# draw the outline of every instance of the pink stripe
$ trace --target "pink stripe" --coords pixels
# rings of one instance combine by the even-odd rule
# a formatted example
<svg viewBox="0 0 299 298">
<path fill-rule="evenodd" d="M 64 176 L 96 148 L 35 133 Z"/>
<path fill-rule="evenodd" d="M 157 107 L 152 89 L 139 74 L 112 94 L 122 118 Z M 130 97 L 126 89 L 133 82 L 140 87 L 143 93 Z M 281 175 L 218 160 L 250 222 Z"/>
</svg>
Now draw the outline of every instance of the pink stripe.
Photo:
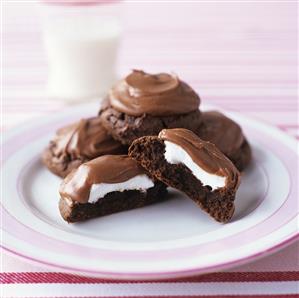
<svg viewBox="0 0 299 298">
<path fill-rule="evenodd" d="M 211 36 L 211 31 L 207 31 L 197 27 L 202 25 L 199 23 L 194 25 L 193 27 L 188 24 L 179 24 L 177 22 L 169 26 L 165 22 L 161 28 L 158 22 L 155 27 L 147 24 L 139 19 L 140 23 L 140 26 L 134 26 L 136 23 L 135 19 L 131 24 L 127 24 L 126 33 L 128 33 L 127 39 L 133 39 L 136 37 L 142 37 L 142 40 L 147 40 L 144 31 L 147 30 L 150 37 L 163 41 L 174 40 L 198 41 L 207 39 L 212 42 L 223 42 L 223 40 L 215 38 L 215 36 Z M 282 30 L 277 30 L 264 34 L 261 32 L 254 34 L 247 34 L 242 31 L 235 33 L 232 42 L 241 41 L 248 41 L 261 39 L 266 44 L 269 38 L 275 43 L 284 40 L 294 41 L 293 39 L 297 34 L 296 30 L 290 30 L 286 31 Z M 5 33 L 18 33 L 18 31 L 23 29 L 23 27 L 26 24 L 27 18 L 11 22 L 5 22 L 4 25 L 12 25 L 6 31 Z M 38 23 L 39 19 L 33 19 L 28 22 L 28 27 L 25 33 L 32 34 L 39 30 L 34 25 Z M 121 1 L 111 0 L 107 0 L 115 3 Z M 172 34 L 173 30 L 176 30 L 176 35 Z M 210 25 L 209 30 L 214 29 Z M 231 24 L 239 22 L 233 21 Z M 200 32 L 200 39 L 199 35 Z"/>
<path fill-rule="evenodd" d="M 298 128 L 299 126 L 299 124 L 279 124 L 278 126 L 282 128 Z"/>
<path fill-rule="evenodd" d="M 253 59 L 258 53 L 247 54 L 240 51 L 236 53 L 227 53 L 213 52 L 208 55 L 204 51 L 191 52 L 185 49 L 183 54 L 182 50 L 177 49 L 167 55 L 167 51 L 162 49 L 158 52 L 152 52 L 152 55 L 145 60 L 144 56 L 149 50 L 145 47 L 140 47 L 138 52 L 129 49 L 129 47 L 123 46 L 120 56 L 125 56 L 122 60 L 122 64 L 131 66 L 139 62 L 148 63 L 155 62 L 161 65 L 175 65 L 178 63 L 185 66 L 191 66 L 198 63 L 201 65 L 222 66 L 237 66 L 246 65 L 252 68 L 254 67 L 263 66 L 270 67 L 273 69 L 278 66 L 284 69 L 290 68 L 295 69 L 296 56 L 291 55 L 289 59 L 281 59 L 278 54 L 269 53 L 269 57 L 266 59 L 260 57 Z M 10 42 L 3 46 L 5 51 L 4 62 L 13 62 L 14 58 L 18 59 L 22 58 L 25 63 L 26 58 L 36 60 L 42 60 L 46 57 L 40 40 L 34 40 L 38 43 L 34 47 L 30 44 L 24 43 L 17 44 Z M 22 48 L 22 52 L 16 51 L 16 48 Z M 188 55 L 188 57 L 181 56 L 182 54 Z M 260 71 L 264 71 L 261 68 Z"/>
<path fill-rule="evenodd" d="M 177 52 L 181 51 L 186 53 L 190 52 L 190 48 L 199 48 L 201 45 L 202 51 L 207 51 L 210 49 L 216 48 L 222 46 L 223 50 L 228 52 L 230 49 L 234 48 L 235 51 L 241 54 L 246 49 L 240 45 L 240 41 L 235 41 L 230 44 L 225 46 L 221 43 L 215 43 L 212 48 L 207 46 L 203 47 L 202 45 L 203 39 L 199 43 L 197 40 L 179 39 L 161 39 L 154 37 L 150 37 L 146 40 L 139 39 L 137 43 L 136 39 L 138 38 L 137 35 L 135 39 L 128 39 L 124 40 L 123 45 L 129 44 L 132 49 L 139 47 L 138 53 L 144 52 L 148 52 L 148 46 L 155 46 L 162 51 L 166 52 L 169 47 L 174 47 Z M 32 50 L 33 53 L 37 52 L 37 50 L 41 48 L 41 43 L 42 41 L 37 31 L 36 34 L 29 35 L 22 38 L 22 36 L 17 37 L 13 37 L 10 33 L 4 40 L 8 43 L 4 45 L 4 49 L 11 49 L 15 52 L 15 47 L 19 47 L 24 45 L 25 50 Z M 293 40 L 287 40 L 283 48 L 278 41 L 271 46 L 280 46 L 279 48 L 281 52 L 285 51 L 286 52 L 291 48 L 295 48 L 295 44 Z M 265 45 L 264 50 L 268 50 L 270 52 L 273 48 L 266 44 Z M 291 55 L 295 57 L 296 50 L 294 49 Z M 132 54 L 136 51 L 132 50 L 130 54 Z"/>
<path fill-rule="evenodd" d="M 298 294 L 280 294 L 258 295 L 242 295 L 234 294 L 232 295 L 186 295 L 188 296 L 182 295 L 177 295 L 173 296 L 166 295 L 144 296 L 139 296 L 141 295 L 135 296 L 108 296 L 106 295 L 102 298 L 124 298 L 128 297 L 133 298 L 239 298 L 237 297 L 244 298 L 298 298 Z M 26 296 L 26 298 L 61 298 L 70 297 L 68 296 L 57 296 L 53 297 L 49 296 L 45 297 L 30 297 Z M 71 296 L 71 298 L 101 298 L 98 296 Z"/>
<path fill-rule="evenodd" d="M 233 79 L 228 77 L 221 79 L 218 77 L 210 75 L 206 77 L 199 81 L 195 81 L 187 78 L 190 76 L 187 76 L 188 72 L 185 72 L 184 78 L 195 90 L 198 85 L 200 87 L 220 89 L 222 88 L 227 89 L 232 88 L 252 88 L 256 89 L 256 95 L 251 97 L 258 97 L 259 89 L 279 88 L 283 90 L 286 89 L 294 89 L 296 82 L 291 80 L 285 82 L 281 82 L 279 78 L 263 82 L 251 78 L 245 79 L 238 78 L 235 82 L 233 87 L 232 84 Z M 17 75 L 7 76 L 3 79 L 3 86 L 8 89 L 14 87 L 22 88 L 35 87 L 44 87 L 47 80 L 46 77 L 46 69 L 43 73 L 39 73 L 42 78 L 37 78 L 36 74 L 32 74 L 30 78 L 26 77 L 23 75 L 18 75 L 16 70 Z M 296 95 L 294 93 L 293 99 L 295 100 Z M 26 98 L 26 93 L 24 95 Z M 286 97 L 290 97 L 289 95 Z"/>
<path fill-rule="evenodd" d="M 217 39 L 211 30 L 217 29 L 217 26 L 210 25 L 208 29 L 210 30 L 206 30 L 202 27 L 202 23 L 198 22 L 191 25 L 186 22 L 179 23 L 177 19 L 175 23 L 169 23 L 169 20 L 162 20 L 156 19 L 156 23 L 154 27 L 152 23 L 144 22 L 144 19 L 138 18 L 138 16 L 134 14 L 134 20 L 126 23 L 126 33 L 128 33 L 128 39 L 131 39 L 136 36 L 140 37 L 141 36 L 143 40 L 146 40 L 147 35 L 144 34 L 144 30 L 148 31 L 149 36 L 156 37 L 164 40 L 173 39 L 190 39 L 191 36 L 193 40 L 207 39 L 206 38 L 212 42 L 223 41 L 222 39 Z M 244 30 L 234 33 L 232 41 L 243 40 L 256 40 L 260 38 L 267 43 L 267 38 L 271 38 L 274 42 L 291 39 L 297 35 L 297 32 L 295 28 L 288 28 L 287 31 L 281 28 L 283 24 L 283 20 L 281 19 L 280 25 L 270 32 L 269 31 L 264 33 L 261 31 L 251 34 Z M 20 17 L 16 19 L 12 16 L 11 20 L 5 19 L 4 25 L 10 25 L 5 31 L 17 33 L 20 30 L 24 30 L 23 26 L 29 24 L 25 31 L 30 34 L 36 32 L 38 28 L 34 27 L 35 23 L 39 23 L 39 19 L 32 15 L 32 19 Z M 228 18 L 226 25 L 230 24 L 231 26 L 239 22 L 235 19 L 232 21 Z M 116 3 L 116 2 L 120 3 L 122 1 L 112 0 L 106 0 L 106 3 L 110 1 Z M 213 15 L 210 15 L 206 20 L 211 20 Z M 139 22 L 139 26 L 135 26 L 138 20 Z M 246 49 L 250 52 L 251 47 Z M 230 35 L 226 32 L 225 32 L 228 36 Z M 200 32 L 200 38 L 198 37 Z M 249 26 L 250 22 L 248 22 Z"/>
<path fill-rule="evenodd" d="M 296 109 L 296 106 L 291 106 L 287 108 L 280 106 L 276 106 L 275 108 L 272 104 L 272 108 L 270 109 L 267 107 L 262 107 L 257 105 L 254 107 L 251 106 L 250 103 L 247 105 L 242 105 L 236 106 L 235 104 L 231 103 L 223 103 L 212 100 L 208 102 L 211 104 L 216 104 L 220 107 L 226 108 L 233 109 L 236 111 L 241 111 L 245 109 L 246 109 L 247 112 L 281 112 L 288 112 L 292 111 Z M 34 107 L 25 107 L 20 109 L 20 108 L 9 107 L 9 108 L 5 107 L 3 108 L 3 112 L 7 114 L 7 116 L 14 116 L 14 113 L 18 113 L 27 112 L 34 114 L 36 115 L 34 116 L 40 116 L 37 114 L 42 113 L 46 113 L 56 111 L 60 111 L 62 107 L 54 107 L 56 106 L 43 108 L 41 107 L 36 107 L 32 106 Z"/>
<path fill-rule="evenodd" d="M 231 100 L 231 101 L 218 100 L 213 98 L 209 99 L 205 99 L 205 103 L 213 105 L 217 105 L 219 107 L 237 111 L 243 110 L 244 111 L 253 111 L 260 112 L 264 111 L 269 112 L 283 112 L 283 111 L 291 113 L 297 110 L 297 105 L 290 101 L 287 105 L 281 104 L 283 103 L 269 101 L 268 103 L 260 104 L 256 101 L 249 101 L 245 103 L 239 103 L 236 99 L 236 101 Z M 56 105 L 55 104 L 51 105 L 50 104 L 43 106 L 44 105 L 39 106 L 39 104 L 35 102 L 26 102 L 27 105 L 22 106 L 23 102 L 16 101 L 12 104 L 8 105 L 7 104 L 3 106 L 3 110 L 6 111 L 22 112 L 24 110 L 39 109 L 43 110 L 50 109 L 60 109 L 66 106 L 64 104 Z M 239 100 L 243 100 L 240 96 Z"/>
<path fill-rule="evenodd" d="M 297 109 L 297 107 L 296 106 L 288 108 L 280 106 L 274 107 L 272 104 L 271 108 L 267 107 L 263 107 L 256 105 L 253 106 L 249 104 L 248 105 L 238 106 L 235 104 L 224 103 L 211 100 L 211 101 L 208 102 L 211 104 L 217 104 L 218 106 L 219 107 L 229 109 L 233 111 L 242 111 L 246 110 L 249 113 L 280 113 L 278 112 L 290 113 Z M 17 113 L 22 113 L 23 111 L 30 112 L 36 117 L 40 116 L 39 113 L 41 113 L 45 114 L 49 112 L 55 111 L 59 111 L 62 109 L 57 107 L 52 107 L 54 108 L 44 109 L 36 109 L 32 108 L 21 110 L 17 109 L 15 110 L 11 109 L 7 110 L 3 109 L 4 112 L 8 114 L 12 114 Z"/>
<path fill-rule="evenodd" d="M 135 35 L 141 35 L 145 40 L 144 30 L 148 30 L 147 33 L 153 36 L 165 36 L 167 34 L 166 38 L 172 38 L 181 37 L 183 40 L 185 36 L 192 36 L 199 39 L 198 35 L 200 31 L 200 37 L 207 38 L 213 41 L 215 37 L 211 32 L 202 27 L 203 16 L 200 21 L 191 25 L 186 22 L 180 22 L 177 19 L 175 23 L 169 23 L 169 20 L 165 18 L 161 20 L 160 18 L 155 19 L 155 26 L 150 22 L 145 22 L 143 16 L 139 19 L 137 14 L 134 14 L 134 19 L 127 22 L 126 32 L 129 38 Z M 260 37 L 264 40 L 267 36 L 277 40 L 287 39 L 296 36 L 297 32 L 295 27 L 289 25 L 294 25 L 281 19 L 279 25 L 270 32 L 263 32 L 261 31 L 253 33 L 243 32 L 245 31 L 234 32 L 234 38 L 237 39 L 239 38 L 247 40 L 253 38 L 255 39 Z M 12 25 L 8 29 L 12 31 L 16 31 L 19 29 L 23 29 L 24 24 L 28 25 L 28 29 L 26 26 L 26 30 L 30 33 L 36 31 L 37 28 L 33 26 L 40 21 L 33 14 L 31 18 L 19 16 L 15 19 L 13 14 L 9 20 L 8 18 L 4 19 L 4 25 Z M 226 20 L 228 24 L 232 25 L 240 22 L 235 18 L 232 20 L 231 18 Z M 205 18 L 208 22 L 213 18 L 213 14 Z M 217 26 L 210 25 L 208 29 L 217 29 Z M 288 24 L 289 26 L 287 32 L 282 26 Z M 105 1 L 120 2 L 115 0 L 107 0 Z M 140 26 L 135 26 L 138 20 Z M 198 16 L 194 15 L 193 18 L 196 20 Z M 219 20 L 219 15 L 214 17 Z M 140 11 L 142 11 L 142 6 L 140 6 Z M 250 21 L 246 23 L 250 26 Z M 129 8 L 132 12 L 132 7 Z"/>
<path fill-rule="evenodd" d="M 206 104 L 212 101 L 215 102 L 233 104 L 236 106 L 242 106 L 254 103 L 260 107 L 265 106 L 269 107 L 271 109 L 272 105 L 282 106 L 287 108 L 291 106 L 292 107 L 298 106 L 295 98 L 289 97 L 278 96 L 268 97 L 265 96 L 263 102 L 260 103 L 261 97 L 247 96 L 238 95 L 228 96 L 224 96 L 218 95 L 220 92 L 217 94 L 210 94 L 206 96 L 201 101 Z M 14 94 L 13 96 L 8 96 L 4 98 L 3 107 L 9 107 L 16 108 L 20 109 L 34 107 L 34 105 L 38 105 L 42 107 L 49 104 L 59 106 L 66 103 L 62 101 L 52 100 L 42 95 L 40 97 L 34 96 L 34 98 L 30 97 L 24 97 L 20 98 L 20 96 L 16 97 Z"/>
<path fill-rule="evenodd" d="M 151 282 L 176 283 L 197 282 L 201 283 L 212 282 L 262 282 L 295 281 L 299 281 L 299 271 L 278 271 L 276 272 L 222 272 L 176 279 L 151 280 Z M 149 282 L 146 280 L 134 280 L 126 281 L 111 279 L 94 278 L 58 272 L 22 272 L 18 273 L 0 273 L 0 283 L 5 284 L 35 283 L 70 283 L 77 284 L 75 283 L 86 284 L 113 283 L 142 283 Z"/>
</svg>

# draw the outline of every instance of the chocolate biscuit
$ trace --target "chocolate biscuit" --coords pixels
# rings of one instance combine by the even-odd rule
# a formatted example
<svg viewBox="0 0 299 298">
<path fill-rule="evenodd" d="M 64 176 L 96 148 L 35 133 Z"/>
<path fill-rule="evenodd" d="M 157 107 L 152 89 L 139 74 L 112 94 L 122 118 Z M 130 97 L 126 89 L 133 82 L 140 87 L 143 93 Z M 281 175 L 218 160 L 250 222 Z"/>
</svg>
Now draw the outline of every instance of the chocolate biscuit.
<svg viewBox="0 0 299 298">
<path fill-rule="evenodd" d="M 114 213 L 144 206 L 164 199 L 166 192 L 166 186 L 161 182 L 153 178 L 133 159 L 125 155 L 105 155 L 92 160 L 79 166 L 76 170 L 72 171 L 63 181 L 59 189 L 60 197 L 59 208 L 63 219 L 69 222 L 75 222 L 84 220 L 95 217 L 102 216 Z"/>
<path fill-rule="evenodd" d="M 145 114 L 138 117 L 131 116 L 127 114 L 118 111 L 110 106 L 105 106 L 99 113 L 103 126 L 108 130 L 110 135 L 116 140 L 117 140 L 123 144 L 128 145 L 132 143 L 136 139 L 143 136 L 147 136 L 158 135 L 161 130 L 167 128 L 185 128 L 191 130 L 195 130 L 200 125 L 201 119 L 201 112 L 198 110 L 186 114 L 171 116 L 157 117 Z"/>
<path fill-rule="evenodd" d="M 234 121 L 223 114 L 217 111 L 208 111 L 206 112 L 202 112 L 202 117 L 201 115 L 202 122 L 198 129 L 196 133 L 202 140 L 208 141 L 214 144 L 232 161 L 239 171 L 243 171 L 247 166 L 250 162 L 251 158 L 251 149 L 249 144 L 244 135 L 240 126 Z"/>
<path fill-rule="evenodd" d="M 99 156 L 107 154 L 122 154 L 127 152 L 127 147 L 116 141 L 110 136 L 102 125 L 99 117 L 91 117 L 93 118 L 83 119 L 75 123 L 66 126 L 58 130 L 48 146 L 44 151 L 42 155 L 42 161 L 51 172 L 61 177 L 64 177 L 74 169 L 81 165 L 81 164 Z"/>
<path fill-rule="evenodd" d="M 156 181 L 153 187 L 144 192 L 145 191 L 133 190 L 128 190 L 120 192 L 113 192 L 109 193 L 95 203 L 84 203 L 74 202 L 73 205 L 69 205 L 66 200 L 60 199 L 59 204 L 59 208 L 61 215 L 65 221 L 70 223 L 82 221 L 93 218 L 112 214 L 124 211 L 143 207 L 164 200 L 167 193 L 166 187 L 163 183 Z"/>
<path fill-rule="evenodd" d="M 174 75 L 164 73 L 153 75 L 140 71 L 135 70 L 125 78 L 117 83 L 110 91 L 107 97 L 107 103 L 100 110 L 99 115 L 103 125 L 112 136 L 123 144 L 129 145 L 137 138 L 148 135 L 157 135 L 163 128 L 176 128 L 180 127 L 192 130 L 196 130 L 199 126 L 201 122 L 201 114 L 198 108 L 200 103 L 200 98 L 191 87 Z"/>
<path fill-rule="evenodd" d="M 239 185 L 240 179 L 240 175 L 238 171 L 228 158 L 213 144 L 202 140 L 190 131 L 183 129 L 175 129 L 169 130 L 165 129 L 157 136 L 151 136 L 139 138 L 133 142 L 129 149 L 129 155 L 137 161 L 150 173 L 155 177 L 167 185 L 175 188 L 183 192 L 193 200 L 200 208 L 206 212 L 216 220 L 224 223 L 230 220 L 234 212 L 234 203 L 235 195 Z M 166 160 L 171 157 L 171 152 L 167 150 L 166 146 L 174 146 L 175 150 L 173 150 L 172 155 L 173 160 Z M 184 163 L 180 158 L 180 154 L 184 157 Z"/>
</svg>

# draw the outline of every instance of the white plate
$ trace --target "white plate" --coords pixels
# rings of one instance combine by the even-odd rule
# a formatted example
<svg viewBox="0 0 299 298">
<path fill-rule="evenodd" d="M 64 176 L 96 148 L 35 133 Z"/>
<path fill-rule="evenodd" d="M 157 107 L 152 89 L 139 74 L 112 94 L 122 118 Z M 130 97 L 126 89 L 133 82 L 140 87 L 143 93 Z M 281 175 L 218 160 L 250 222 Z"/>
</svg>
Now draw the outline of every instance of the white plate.
<svg viewBox="0 0 299 298">
<path fill-rule="evenodd" d="M 3 238 L 2 245 L 6 250 L 29 260 L 74 273 L 111 278 L 154 279 L 181 276 L 221 269 L 244 262 L 278 248 L 288 243 L 298 235 L 298 196 L 297 191 L 298 173 L 297 168 L 298 154 L 296 150 L 297 142 L 277 129 L 235 113 L 225 112 L 241 125 L 253 148 L 253 162 L 243 175 L 241 185 L 236 198 L 236 212 L 231 222 L 224 225 L 214 221 L 195 206 L 193 202 L 183 195 L 173 190 L 169 200 L 143 208 L 120 213 L 75 224 L 68 224 L 60 217 L 57 204 L 59 198 L 57 190 L 61 180 L 44 168 L 40 161 L 40 154 L 57 128 L 65 124 L 94 114 L 97 108 L 94 104 L 90 104 L 69 109 L 69 110 L 18 128 L 8 133 L 3 142 L 2 172 L 3 176 L 2 222 Z"/>
</svg>

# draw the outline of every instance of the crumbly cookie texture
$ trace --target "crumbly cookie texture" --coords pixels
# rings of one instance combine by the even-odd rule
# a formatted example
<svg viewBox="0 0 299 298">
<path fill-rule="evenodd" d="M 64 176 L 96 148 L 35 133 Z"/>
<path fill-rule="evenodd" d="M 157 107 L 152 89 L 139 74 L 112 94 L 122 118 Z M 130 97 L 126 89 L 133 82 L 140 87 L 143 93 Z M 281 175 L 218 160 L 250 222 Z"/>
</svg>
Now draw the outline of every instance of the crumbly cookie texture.
<svg viewBox="0 0 299 298">
<path fill-rule="evenodd" d="M 166 140 L 160 137 L 155 136 L 143 137 L 138 139 L 133 142 L 129 149 L 129 155 L 137 161 L 152 175 L 167 185 L 175 188 L 183 192 L 195 202 L 199 207 L 210 215 L 217 221 L 224 223 L 230 220 L 234 212 L 234 201 L 236 192 L 240 182 L 240 174 L 233 164 L 212 144 L 201 140 L 194 135 L 194 139 L 199 139 L 193 153 L 202 165 L 208 165 L 209 168 L 203 167 L 200 169 L 209 174 L 220 175 L 226 178 L 225 186 L 214 189 L 209 185 L 204 185 L 203 179 L 199 179 L 200 177 L 196 177 L 194 172 L 182 162 L 172 163 L 168 162 L 165 157 L 166 149 Z"/>
</svg>

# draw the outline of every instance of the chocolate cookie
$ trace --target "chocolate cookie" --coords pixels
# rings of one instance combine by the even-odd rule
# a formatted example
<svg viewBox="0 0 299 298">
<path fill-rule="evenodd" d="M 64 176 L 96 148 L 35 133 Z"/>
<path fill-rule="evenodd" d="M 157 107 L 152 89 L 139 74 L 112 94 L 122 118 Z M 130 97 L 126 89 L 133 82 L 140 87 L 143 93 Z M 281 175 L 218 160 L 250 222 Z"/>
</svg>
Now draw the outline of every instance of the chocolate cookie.
<svg viewBox="0 0 299 298">
<path fill-rule="evenodd" d="M 193 200 L 200 208 L 206 212 L 216 220 L 224 223 L 230 220 L 234 212 L 234 201 L 236 192 L 240 182 L 240 174 L 236 168 L 228 158 L 213 144 L 202 140 L 190 131 L 183 129 L 165 129 L 157 136 L 142 137 L 134 141 L 129 149 L 129 155 L 141 164 L 147 171 L 167 185 L 175 188 L 183 192 Z"/>
<path fill-rule="evenodd" d="M 208 141 L 216 145 L 234 164 L 238 169 L 240 171 L 244 170 L 249 163 L 251 159 L 251 149 L 244 135 L 240 126 L 235 122 L 221 113 L 216 111 L 210 111 L 206 112 L 202 112 L 202 122 L 198 129 L 197 134 L 202 140 Z"/>
<path fill-rule="evenodd" d="M 167 193 L 166 186 L 161 182 L 152 178 L 135 160 L 125 155 L 105 155 L 83 164 L 78 168 L 70 173 L 63 181 L 59 190 L 61 198 L 59 204 L 60 213 L 65 220 L 69 222 L 75 222 L 84 220 L 95 217 L 102 216 L 118 212 L 141 207 L 163 199 Z"/>
<path fill-rule="evenodd" d="M 49 145 L 44 151 L 42 155 L 42 161 L 50 171 L 59 176 L 64 177 L 74 169 L 83 163 L 101 155 L 110 154 L 121 154 L 127 152 L 127 147 L 116 141 L 109 135 L 102 125 L 99 117 L 92 117 L 94 118 L 83 119 L 78 122 L 65 126 L 57 131 L 55 137 L 51 140 Z"/>
<path fill-rule="evenodd" d="M 148 74 L 142 71 L 135 70 L 125 78 L 117 83 L 110 91 L 107 97 L 108 104 L 102 107 L 99 114 L 103 125 L 114 138 L 124 144 L 130 144 L 138 137 L 149 135 L 157 135 L 163 128 L 176 128 L 180 127 L 192 130 L 196 130 L 199 126 L 201 122 L 201 114 L 199 110 L 200 98 L 191 87 L 174 75 L 164 73 L 153 75 Z"/>
</svg>

